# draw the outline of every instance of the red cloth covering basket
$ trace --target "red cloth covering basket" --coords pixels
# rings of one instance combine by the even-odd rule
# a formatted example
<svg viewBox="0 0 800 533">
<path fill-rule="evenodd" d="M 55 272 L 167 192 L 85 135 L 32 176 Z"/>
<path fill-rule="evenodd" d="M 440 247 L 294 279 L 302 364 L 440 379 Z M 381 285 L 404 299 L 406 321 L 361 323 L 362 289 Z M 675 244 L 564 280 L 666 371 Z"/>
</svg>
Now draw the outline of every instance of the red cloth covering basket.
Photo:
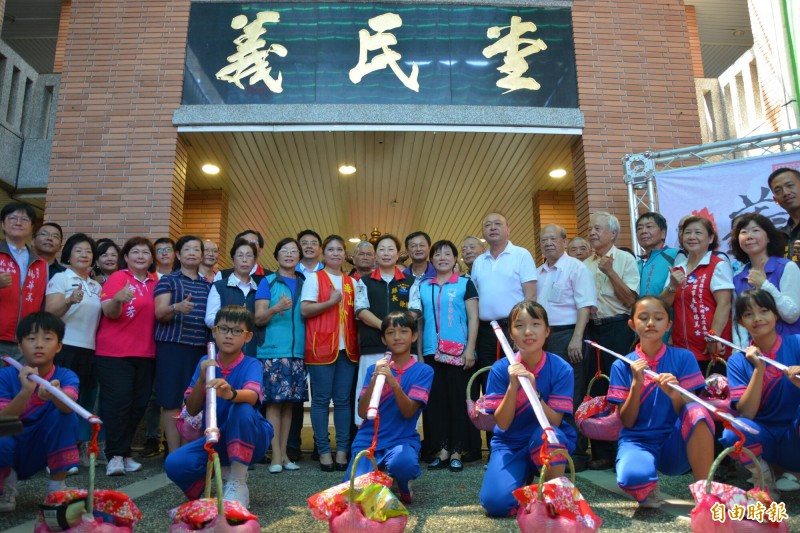
<svg viewBox="0 0 800 533">
<path fill-rule="evenodd" d="M 132 532 L 135 525 L 142 517 L 142 513 L 130 498 L 125 493 L 109 490 L 94 491 L 94 501 L 93 505 L 94 513 L 93 519 L 85 513 L 84 518 L 65 531 L 72 533 L 123 533 Z M 44 502 L 45 506 L 54 506 L 87 499 L 88 490 L 70 490 L 53 492 L 48 494 Z M 51 529 L 45 521 L 44 511 L 39 511 L 33 533 L 48 533 L 52 531 L 61 531 L 61 529 Z"/>
<path fill-rule="evenodd" d="M 485 397 L 481 396 L 476 400 L 471 400 L 471 392 L 474 381 L 478 375 L 489 371 L 491 367 L 486 367 L 475 372 L 470 379 L 467 385 L 466 392 L 466 406 L 469 418 L 475 427 L 480 430 L 489 432 L 493 431 L 496 424 L 494 415 L 486 412 Z"/>
<path fill-rule="evenodd" d="M 372 454 L 372 448 L 360 452 L 353 461 L 350 480 L 309 497 L 307 501 L 313 517 L 322 520 L 328 520 L 329 528 L 332 533 L 374 532 L 387 533 L 400 533 L 404 531 L 408 520 L 408 514 L 405 509 L 387 489 L 393 484 L 392 478 L 379 470 Z M 383 503 L 393 499 L 392 516 L 388 516 L 377 507 L 366 508 L 367 502 L 360 499 L 372 488 L 372 493 L 379 493 L 387 497 L 383 498 Z M 369 457 L 373 464 L 375 471 L 355 477 L 356 464 L 364 457 Z M 376 519 L 370 518 L 371 512 L 381 516 Z M 378 500 L 372 500 L 375 504 Z"/>
<path fill-rule="evenodd" d="M 593 533 L 599 530 L 603 522 L 602 518 L 595 514 L 574 484 L 574 466 L 570 457 L 564 450 L 554 450 L 551 455 L 559 454 L 566 456 L 571 466 L 572 480 L 562 476 L 544 483 L 545 472 L 548 466 L 543 466 L 540 472 L 539 483 L 519 488 L 512 493 L 519 503 L 517 514 L 517 521 L 522 533 L 537 533 L 543 531 L 550 531 L 562 533 Z"/>
<path fill-rule="evenodd" d="M 195 416 L 190 415 L 184 405 L 175 420 L 177 430 L 183 440 L 187 442 L 192 442 L 204 436 L 203 419 L 203 411 L 201 411 Z"/>
<path fill-rule="evenodd" d="M 748 491 L 722 483 L 712 481 L 714 473 L 724 457 L 736 449 L 731 447 L 724 450 L 715 460 L 710 470 L 708 479 L 696 482 L 688 486 L 697 504 L 691 512 L 691 530 L 696 533 L 789 533 L 787 521 L 770 521 L 765 512 L 761 522 L 747 519 L 747 508 L 754 506 L 763 506 L 763 510 L 775 505 L 767 490 L 762 488 L 764 484 L 763 475 L 758 486 Z M 730 517 L 727 511 L 734 510 L 737 506 L 745 512 L 742 520 L 735 520 Z M 755 456 L 747 448 L 742 448 L 743 452 L 749 455 L 752 460 L 756 461 Z M 725 513 L 720 513 L 721 508 Z M 715 519 L 715 508 L 717 514 Z"/>
<path fill-rule="evenodd" d="M 618 440 L 622 425 L 619 415 L 614 405 L 608 402 L 606 396 L 591 397 L 590 392 L 595 380 L 599 378 L 609 379 L 607 375 L 600 374 L 594 376 L 590 381 L 587 388 L 587 394 L 575 413 L 575 421 L 580 432 L 589 439 L 605 441 L 614 441 Z"/>
<path fill-rule="evenodd" d="M 261 531 L 256 517 L 237 501 L 223 501 L 224 517 L 220 517 L 218 511 L 218 502 L 213 498 L 204 498 L 185 503 L 176 509 L 173 516 L 173 522 L 168 532 L 173 533 L 193 532 L 220 533 L 236 532 L 241 533 L 257 533 Z"/>
</svg>

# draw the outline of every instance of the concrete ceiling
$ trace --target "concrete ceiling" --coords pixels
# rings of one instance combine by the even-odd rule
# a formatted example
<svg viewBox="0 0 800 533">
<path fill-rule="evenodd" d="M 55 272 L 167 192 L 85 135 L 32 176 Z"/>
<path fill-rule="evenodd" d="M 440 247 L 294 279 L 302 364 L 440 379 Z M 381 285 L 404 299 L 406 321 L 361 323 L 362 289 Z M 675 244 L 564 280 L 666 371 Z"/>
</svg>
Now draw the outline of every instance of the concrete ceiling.
<svg viewBox="0 0 800 533">
<path fill-rule="evenodd" d="M 695 5 L 699 32 L 705 77 L 710 78 L 717 78 L 745 52 L 753 46 L 753 39 L 748 8 L 748 0 L 686 0 L 686 4 Z"/>
<path fill-rule="evenodd" d="M 52 73 L 54 63 L 62 0 L 6 0 L 5 5 L 4 18 L 0 35 L 5 42 L 18 53 L 39 73 Z"/>
</svg>

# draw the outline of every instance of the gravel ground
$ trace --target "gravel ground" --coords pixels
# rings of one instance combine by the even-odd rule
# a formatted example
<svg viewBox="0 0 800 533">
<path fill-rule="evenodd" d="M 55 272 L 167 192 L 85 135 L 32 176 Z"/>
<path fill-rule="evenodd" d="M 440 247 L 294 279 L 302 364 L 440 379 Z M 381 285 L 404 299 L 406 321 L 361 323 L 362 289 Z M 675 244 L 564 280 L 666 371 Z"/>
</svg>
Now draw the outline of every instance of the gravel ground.
<svg viewBox="0 0 800 533">
<path fill-rule="evenodd" d="M 477 496 L 484 473 L 481 463 L 471 463 L 460 473 L 445 471 L 425 472 L 414 484 L 415 501 L 411 504 L 407 531 L 447 533 L 519 531 L 515 519 L 488 519 L 478 503 Z M 341 481 L 341 473 L 322 473 L 313 461 L 300 461 L 300 471 L 270 474 L 265 465 L 259 465 L 250 473 L 251 509 L 258 517 L 263 532 L 322 532 L 328 530 L 327 524 L 316 520 L 309 514 L 305 499 L 312 494 Z M 604 519 L 604 530 L 626 530 L 632 532 L 690 532 L 688 514 L 692 505 L 687 485 L 692 481 L 690 476 L 667 478 L 662 481 L 662 492 L 680 500 L 659 510 L 638 510 L 634 502 L 616 489 L 613 472 L 586 472 L 578 474 L 577 485 L 596 513 Z M 146 459 L 143 472 L 108 479 L 100 467 L 97 488 L 120 489 L 142 495 L 134 498 L 145 516 L 135 531 L 142 533 L 163 533 L 169 529 L 168 510 L 186 501 L 180 491 L 163 477 L 160 459 Z M 46 488 L 46 477 L 42 474 L 20 484 L 17 511 L 0 515 L 0 531 L 5 531 L 33 520 Z M 800 492 L 785 494 L 783 499 L 790 517 L 790 530 L 800 531 Z M 85 487 L 88 480 L 85 468 L 79 475 L 68 478 L 69 486 Z M 745 476 L 739 471 L 737 482 L 743 485 Z M 28 526 L 23 531 L 32 531 Z"/>
</svg>

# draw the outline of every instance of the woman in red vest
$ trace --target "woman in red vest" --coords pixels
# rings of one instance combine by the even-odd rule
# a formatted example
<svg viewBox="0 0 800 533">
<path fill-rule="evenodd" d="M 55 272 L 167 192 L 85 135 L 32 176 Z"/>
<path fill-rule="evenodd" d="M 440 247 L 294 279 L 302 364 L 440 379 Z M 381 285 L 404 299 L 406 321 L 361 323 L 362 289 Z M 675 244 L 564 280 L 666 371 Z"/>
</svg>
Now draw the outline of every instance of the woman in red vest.
<svg viewBox="0 0 800 533">
<path fill-rule="evenodd" d="M 712 253 L 718 246 L 719 239 L 711 221 L 703 217 L 692 216 L 685 219 L 681 235 L 684 248 L 688 255 L 678 255 L 666 286 L 660 297 L 673 306 L 674 316 L 672 331 L 672 345 L 689 349 L 700 363 L 708 361 L 716 354 L 726 357 L 725 347 L 715 342 L 706 340 L 706 333 L 712 330 L 724 339 L 731 340 L 731 313 L 734 284 L 732 268 L 725 256 Z M 714 370 L 724 372 L 724 367 Z"/>
<path fill-rule="evenodd" d="M 323 241 L 323 260 L 325 268 L 310 275 L 303 285 L 301 296 L 301 313 L 306 320 L 305 360 L 311 381 L 311 420 L 315 441 L 320 457 L 320 469 L 327 472 L 347 470 L 352 414 L 351 396 L 359 354 L 354 311 L 355 289 L 354 280 L 342 272 L 341 267 L 345 257 L 345 246 L 343 238 L 337 235 L 330 235 Z M 336 434 L 336 459 L 334 465 L 328 435 L 328 410 L 332 399 L 334 406 L 334 423 Z"/>
</svg>

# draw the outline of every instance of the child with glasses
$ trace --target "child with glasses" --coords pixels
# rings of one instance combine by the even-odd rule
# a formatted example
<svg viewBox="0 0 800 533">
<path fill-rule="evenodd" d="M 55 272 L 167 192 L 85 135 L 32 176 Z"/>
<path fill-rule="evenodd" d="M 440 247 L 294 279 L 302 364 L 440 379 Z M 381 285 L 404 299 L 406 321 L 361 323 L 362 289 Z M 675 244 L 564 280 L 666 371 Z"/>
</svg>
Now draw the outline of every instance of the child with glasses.
<svg viewBox="0 0 800 533">
<path fill-rule="evenodd" d="M 217 401 L 216 410 L 217 422 L 221 435 L 214 447 L 220 457 L 224 487 L 223 499 L 240 503 L 249 507 L 249 490 L 247 484 L 247 471 L 250 464 L 264 456 L 273 435 L 272 425 L 258 413 L 262 399 L 262 367 L 255 358 L 245 357 L 241 347 L 253 337 L 254 316 L 243 306 L 230 305 L 222 308 L 217 314 L 212 332 L 217 346 L 217 359 L 203 358 L 197 367 L 184 397 L 186 408 L 190 415 L 194 416 L 204 409 L 205 393 L 208 388 L 216 389 Z M 165 470 L 169 478 L 179 486 L 190 499 L 200 498 L 205 488 L 205 477 L 208 455 L 204 449 L 205 439 L 201 438 L 181 447 L 170 453 L 165 462 Z M 210 365 L 215 367 L 215 379 L 206 383 L 206 370 Z"/>
</svg>

